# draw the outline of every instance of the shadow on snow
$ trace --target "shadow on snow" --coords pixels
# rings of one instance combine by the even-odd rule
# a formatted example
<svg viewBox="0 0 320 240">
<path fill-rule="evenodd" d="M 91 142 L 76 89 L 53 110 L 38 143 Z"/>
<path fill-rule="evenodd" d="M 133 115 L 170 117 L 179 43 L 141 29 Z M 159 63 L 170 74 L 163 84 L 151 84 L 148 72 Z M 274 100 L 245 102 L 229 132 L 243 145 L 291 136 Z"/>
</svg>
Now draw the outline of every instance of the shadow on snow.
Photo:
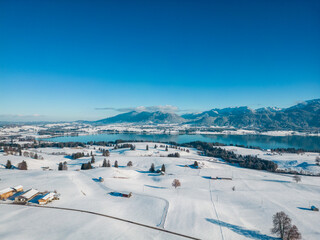
<svg viewBox="0 0 320 240">
<path fill-rule="evenodd" d="M 224 222 L 219 220 L 206 218 L 207 221 L 220 226 L 225 227 L 236 233 L 245 237 L 246 237 L 258 240 L 279 240 L 279 238 L 273 237 L 263 234 L 262 235 L 259 231 L 249 230 L 242 227 Z"/>
</svg>

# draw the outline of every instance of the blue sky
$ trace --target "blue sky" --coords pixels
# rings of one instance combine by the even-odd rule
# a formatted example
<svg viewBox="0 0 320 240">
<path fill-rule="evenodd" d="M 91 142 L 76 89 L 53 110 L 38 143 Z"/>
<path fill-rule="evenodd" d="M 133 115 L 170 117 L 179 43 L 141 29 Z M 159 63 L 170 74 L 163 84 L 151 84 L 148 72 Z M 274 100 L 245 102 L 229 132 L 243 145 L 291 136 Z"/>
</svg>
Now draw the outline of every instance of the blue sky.
<svg viewBox="0 0 320 240">
<path fill-rule="evenodd" d="M 178 112 L 207 110 L 213 108 L 245 105 L 255 108 L 266 106 L 287 107 L 301 101 L 320 97 L 320 1 L 303 0 L 231 1 L 68 1 L 9 1 L 1 0 L 0 5 L 0 80 L 1 86 L 0 103 L 0 120 L 58 120 L 97 119 L 116 114 L 127 108 L 161 106 L 169 105 Z"/>
</svg>

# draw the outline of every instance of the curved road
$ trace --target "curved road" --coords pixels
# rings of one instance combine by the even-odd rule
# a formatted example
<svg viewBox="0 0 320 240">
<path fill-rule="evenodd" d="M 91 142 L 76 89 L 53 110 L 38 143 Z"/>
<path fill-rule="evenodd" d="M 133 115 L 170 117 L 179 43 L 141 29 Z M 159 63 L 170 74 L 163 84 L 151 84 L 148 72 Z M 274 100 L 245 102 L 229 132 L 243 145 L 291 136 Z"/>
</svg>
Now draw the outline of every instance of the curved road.
<svg viewBox="0 0 320 240">
<path fill-rule="evenodd" d="M 140 223 L 124 219 L 108 215 L 90 211 L 75 209 L 70 208 L 54 207 L 45 206 L 35 205 L 20 205 L 16 204 L 4 203 L 0 203 L 0 205 L 3 204 L 2 205 L 21 206 L 30 207 L 45 208 L 49 209 L 58 210 L 71 211 L 85 213 L 100 216 L 113 219 L 116 220 L 132 224 L 147 228 L 163 232 L 174 235 L 190 239 L 199 240 L 201 239 L 190 236 L 167 230 L 166 230 L 162 228 L 155 227 Z"/>
</svg>

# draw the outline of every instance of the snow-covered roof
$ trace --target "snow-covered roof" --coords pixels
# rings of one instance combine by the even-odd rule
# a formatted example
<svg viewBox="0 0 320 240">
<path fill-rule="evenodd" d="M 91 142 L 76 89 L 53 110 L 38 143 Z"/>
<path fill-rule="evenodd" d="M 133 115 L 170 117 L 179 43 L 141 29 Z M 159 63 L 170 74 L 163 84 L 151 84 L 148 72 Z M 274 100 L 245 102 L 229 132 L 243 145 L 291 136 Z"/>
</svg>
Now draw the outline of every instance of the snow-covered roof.
<svg viewBox="0 0 320 240">
<path fill-rule="evenodd" d="M 40 199 L 46 200 L 50 199 L 54 197 L 55 193 L 51 192 L 49 193 L 48 193 L 43 197 Z"/>
<path fill-rule="evenodd" d="M 21 196 L 28 199 L 35 195 L 35 194 L 39 193 L 39 191 L 35 189 L 31 189 L 29 190 L 22 195 Z"/>
<path fill-rule="evenodd" d="M 13 187 L 14 190 L 21 189 L 23 189 L 23 186 L 22 185 L 18 185 L 18 186 Z"/>
<path fill-rule="evenodd" d="M 3 194 L 9 192 L 13 190 L 12 188 L 6 188 L 2 190 L 1 189 L 0 194 Z"/>
</svg>

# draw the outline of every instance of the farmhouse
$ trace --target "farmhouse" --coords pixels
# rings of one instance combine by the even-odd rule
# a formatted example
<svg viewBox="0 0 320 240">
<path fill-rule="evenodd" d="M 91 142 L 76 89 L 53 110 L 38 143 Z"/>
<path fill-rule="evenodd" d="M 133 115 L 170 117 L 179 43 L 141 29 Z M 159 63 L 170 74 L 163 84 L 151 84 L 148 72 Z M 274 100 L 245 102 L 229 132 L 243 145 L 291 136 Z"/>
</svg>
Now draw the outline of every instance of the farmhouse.
<svg viewBox="0 0 320 240">
<path fill-rule="evenodd" d="M 15 190 L 11 188 L 7 188 L 0 191 L 0 198 L 1 200 L 5 200 L 13 195 L 14 191 Z"/>
<path fill-rule="evenodd" d="M 38 203 L 42 205 L 46 204 L 54 199 L 55 195 L 55 193 L 51 192 L 48 193 L 40 199 L 39 198 Z"/>
<path fill-rule="evenodd" d="M 25 203 L 29 201 L 39 194 L 39 191 L 34 189 L 30 189 L 23 194 L 15 198 L 15 202 L 18 203 Z"/>
</svg>

